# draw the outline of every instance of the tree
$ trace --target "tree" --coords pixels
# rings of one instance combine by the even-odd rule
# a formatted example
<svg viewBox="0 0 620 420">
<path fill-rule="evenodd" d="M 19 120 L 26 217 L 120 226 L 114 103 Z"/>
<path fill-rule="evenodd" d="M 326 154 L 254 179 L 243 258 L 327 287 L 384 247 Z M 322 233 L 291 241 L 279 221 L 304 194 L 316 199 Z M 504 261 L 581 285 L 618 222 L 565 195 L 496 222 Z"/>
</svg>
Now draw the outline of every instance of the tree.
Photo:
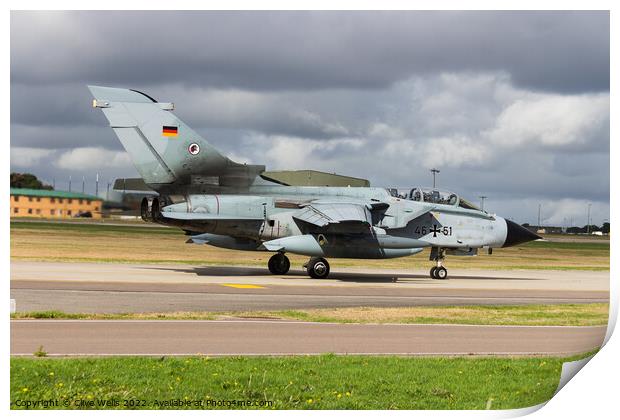
<svg viewBox="0 0 620 420">
<path fill-rule="evenodd" d="M 601 231 L 606 234 L 608 234 L 610 231 L 610 224 L 609 222 L 604 222 L 601 228 Z"/>
<path fill-rule="evenodd" d="M 28 173 L 10 173 L 10 188 L 25 188 L 36 189 L 51 190 L 54 188 L 52 186 L 42 183 L 35 175 Z"/>
<path fill-rule="evenodd" d="M 574 226 L 572 227 L 567 228 L 567 233 L 574 234 L 585 233 L 586 231 L 586 227 L 582 228 Z"/>
<path fill-rule="evenodd" d="M 598 226 L 591 224 L 590 226 L 586 225 L 582 227 L 569 227 L 567 230 L 568 233 L 575 233 L 575 234 L 592 232 L 600 230 Z"/>
</svg>

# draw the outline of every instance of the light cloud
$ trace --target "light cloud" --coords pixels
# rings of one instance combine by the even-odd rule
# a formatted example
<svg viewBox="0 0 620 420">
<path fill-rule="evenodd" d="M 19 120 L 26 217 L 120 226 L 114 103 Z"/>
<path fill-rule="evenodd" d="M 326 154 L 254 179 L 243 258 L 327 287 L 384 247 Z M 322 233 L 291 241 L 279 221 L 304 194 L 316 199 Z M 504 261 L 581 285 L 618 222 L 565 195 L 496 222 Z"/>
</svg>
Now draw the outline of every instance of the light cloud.
<svg viewBox="0 0 620 420">
<path fill-rule="evenodd" d="M 376 123 L 372 123 L 368 130 L 368 136 L 374 138 L 394 140 L 404 139 L 404 132 L 400 128 L 386 124 L 388 123 L 378 122 Z"/>
<path fill-rule="evenodd" d="M 125 152 L 120 152 L 108 150 L 102 148 L 88 147 L 71 149 L 63 153 L 55 160 L 54 165 L 59 168 L 69 170 L 88 170 L 92 171 L 98 168 L 123 168 L 132 165 L 129 155 Z"/>
<path fill-rule="evenodd" d="M 245 137 L 246 147 L 263 150 L 261 163 L 266 163 L 269 169 L 305 169 L 310 168 L 334 172 L 334 163 L 341 161 L 343 153 L 357 155 L 361 152 L 363 153 L 363 147 L 367 144 L 363 139 L 345 138 L 334 140 L 328 142 L 317 140 L 283 136 L 267 136 L 260 134 L 250 134 Z"/>
<path fill-rule="evenodd" d="M 587 144 L 592 141 L 593 135 L 609 125 L 609 94 L 583 95 L 535 95 L 525 93 L 508 105 L 497 118 L 496 125 L 493 129 L 485 133 L 495 144 L 513 147 L 539 145 L 559 149 L 566 145 Z"/>
<path fill-rule="evenodd" d="M 317 100 L 309 100 L 307 94 L 296 92 L 260 92 L 237 89 L 198 88 L 190 89 L 177 85 L 165 87 L 161 94 L 175 99 L 188 122 L 194 121 L 204 127 L 227 129 L 246 129 L 275 135 L 296 136 L 319 139 L 349 136 L 349 131 L 336 115 L 330 115 L 324 107 L 324 98 Z M 179 97 L 183 102 L 178 103 Z"/>
<path fill-rule="evenodd" d="M 424 162 L 427 165 L 433 167 L 446 165 L 452 167 L 459 168 L 462 166 L 477 166 L 482 164 L 488 160 L 491 153 L 491 149 L 480 143 L 475 142 L 470 138 L 462 136 L 457 137 L 431 138 L 426 141 L 421 151 L 421 156 L 420 163 Z"/>
<path fill-rule="evenodd" d="M 11 147 L 11 165 L 17 168 L 31 168 L 39 165 L 44 164 L 44 160 L 54 153 L 54 150 L 28 147 L 27 147 Z"/>
</svg>

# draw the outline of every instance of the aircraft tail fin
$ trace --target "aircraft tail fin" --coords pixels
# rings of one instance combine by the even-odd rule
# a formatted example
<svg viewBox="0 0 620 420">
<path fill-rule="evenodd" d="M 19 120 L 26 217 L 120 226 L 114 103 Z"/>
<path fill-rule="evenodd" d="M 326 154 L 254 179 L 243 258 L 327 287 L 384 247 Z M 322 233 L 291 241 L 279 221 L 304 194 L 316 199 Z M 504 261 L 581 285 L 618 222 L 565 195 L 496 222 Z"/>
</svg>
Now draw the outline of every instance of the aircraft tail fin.
<svg viewBox="0 0 620 420">
<path fill-rule="evenodd" d="M 264 166 L 238 164 L 223 156 L 202 137 L 172 113 L 175 106 L 171 103 L 161 103 L 144 93 L 135 90 L 96 86 L 88 86 L 94 98 L 93 107 L 101 109 L 147 185 L 156 190 L 167 185 L 189 185 L 209 179 L 212 184 L 222 186 L 239 186 L 250 185 L 258 174 L 265 170 Z"/>
</svg>

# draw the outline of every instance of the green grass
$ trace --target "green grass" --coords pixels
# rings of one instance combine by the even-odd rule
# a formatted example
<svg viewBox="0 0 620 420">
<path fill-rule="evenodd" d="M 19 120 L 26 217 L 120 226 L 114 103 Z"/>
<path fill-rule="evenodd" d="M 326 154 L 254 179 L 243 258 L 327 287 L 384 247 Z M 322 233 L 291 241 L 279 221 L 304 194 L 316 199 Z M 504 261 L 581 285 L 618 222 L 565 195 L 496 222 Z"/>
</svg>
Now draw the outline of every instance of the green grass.
<svg viewBox="0 0 620 420">
<path fill-rule="evenodd" d="M 211 320 L 229 317 L 274 318 L 320 322 L 353 323 L 457 324 L 482 325 L 532 325 L 583 326 L 606 325 L 608 321 L 609 304 L 605 303 L 585 304 L 535 305 L 500 306 L 492 305 L 464 306 L 432 306 L 383 308 L 365 307 L 272 311 L 262 311 L 242 312 L 238 311 L 216 312 L 131 313 L 109 314 L 67 313 L 59 311 L 24 312 L 11 314 L 12 319 L 99 319 L 103 320 L 126 319 L 138 319 L 189 320 L 202 319 Z"/>
<path fill-rule="evenodd" d="M 418 358 L 387 356 L 322 356 L 254 357 L 173 357 L 159 358 L 137 357 L 81 358 L 58 359 L 13 357 L 10 362 L 11 386 L 10 390 L 11 408 L 16 408 L 16 401 L 58 399 L 61 405 L 64 400 L 70 401 L 67 408 L 75 409 L 75 400 L 93 401 L 97 409 L 97 401 L 118 400 L 121 410 L 125 400 L 144 401 L 148 409 L 157 408 L 153 402 L 173 399 L 188 400 L 236 400 L 273 401 L 272 409 L 504 409 L 527 407 L 544 402 L 551 398 L 558 384 L 562 362 L 583 357 L 563 358 L 542 357 L 524 358 L 474 358 L 462 357 L 448 358 L 426 357 Z"/>
<path fill-rule="evenodd" d="M 380 308 L 367 307 L 355 308 L 318 309 L 263 312 L 264 316 L 277 316 L 282 318 L 315 322 L 359 323 L 392 323 L 415 324 L 454 324 L 477 325 L 524 325 L 557 326 L 589 326 L 604 325 L 608 324 L 609 305 L 605 303 L 595 303 L 591 304 L 531 305 L 499 306 L 495 305 L 414 307 Z"/>
</svg>

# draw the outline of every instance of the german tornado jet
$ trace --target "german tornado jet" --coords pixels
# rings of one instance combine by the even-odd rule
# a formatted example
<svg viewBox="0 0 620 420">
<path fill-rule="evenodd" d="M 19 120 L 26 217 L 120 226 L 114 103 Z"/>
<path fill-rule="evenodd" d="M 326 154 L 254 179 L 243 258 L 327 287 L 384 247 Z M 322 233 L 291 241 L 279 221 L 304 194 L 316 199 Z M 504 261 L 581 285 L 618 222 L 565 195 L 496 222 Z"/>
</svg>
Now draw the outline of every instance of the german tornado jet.
<svg viewBox="0 0 620 420">
<path fill-rule="evenodd" d="M 327 258 L 387 259 L 417 254 L 430 247 L 430 260 L 434 262 L 429 275 L 435 279 L 446 279 L 448 274 L 443 262 L 447 255 L 475 256 L 480 248 L 507 247 L 538 239 L 537 235 L 513 222 L 481 210 L 456 194 L 429 188 L 412 187 L 406 190 L 360 186 L 311 186 L 279 179 L 260 165 L 250 165 L 237 163 L 222 155 L 201 136 L 173 114 L 174 104 L 158 102 L 146 94 L 135 90 L 94 86 L 88 86 L 94 98 L 93 106 L 102 110 L 142 178 L 139 182 L 158 193 L 156 197 L 143 199 L 141 207 L 142 217 L 146 220 L 183 229 L 190 237 L 188 242 L 238 250 L 273 252 L 267 266 L 272 274 L 283 275 L 289 271 L 290 263 L 287 252 L 311 257 L 305 266 L 310 277 L 326 278 L 331 270 Z"/>
</svg>

